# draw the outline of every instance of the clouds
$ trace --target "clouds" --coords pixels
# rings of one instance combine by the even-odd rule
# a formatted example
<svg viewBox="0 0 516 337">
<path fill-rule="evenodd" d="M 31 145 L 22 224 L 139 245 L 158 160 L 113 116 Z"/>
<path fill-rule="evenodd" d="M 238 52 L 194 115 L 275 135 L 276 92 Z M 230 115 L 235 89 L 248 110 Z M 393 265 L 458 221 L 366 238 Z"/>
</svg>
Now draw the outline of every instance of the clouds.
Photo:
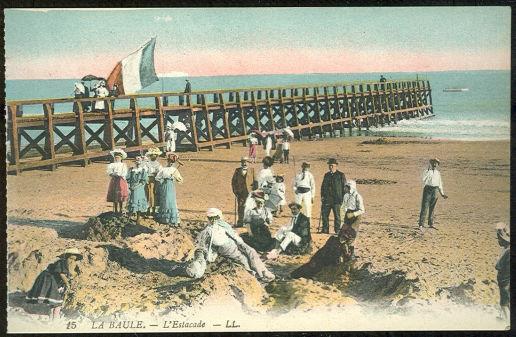
<svg viewBox="0 0 516 337">
<path fill-rule="evenodd" d="M 158 22 L 162 21 L 160 22 L 170 22 L 172 21 L 172 17 L 169 15 L 165 15 L 167 16 L 156 16 L 154 17 L 154 21 Z"/>
</svg>

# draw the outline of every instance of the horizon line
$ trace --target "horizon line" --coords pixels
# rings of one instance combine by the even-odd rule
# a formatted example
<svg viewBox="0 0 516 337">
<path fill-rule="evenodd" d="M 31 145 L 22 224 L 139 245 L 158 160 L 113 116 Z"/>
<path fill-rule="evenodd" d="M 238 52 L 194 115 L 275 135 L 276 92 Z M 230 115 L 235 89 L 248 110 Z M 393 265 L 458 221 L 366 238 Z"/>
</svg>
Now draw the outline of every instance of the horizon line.
<svg viewBox="0 0 516 337">
<path fill-rule="evenodd" d="M 464 69 L 442 70 L 416 71 L 379 71 L 357 72 L 321 72 L 299 73 L 256 73 L 234 74 L 210 75 L 202 75 L 194 76 L 196 75 L 178 76 L 159 76 L 163 74 L 157 74 L 158 78 L 175 78 L 173 77 L 181 78 L 188 77 L 188 78 L 211 77 L 238 76 L 260 76 L 283 75 L 307 75 L 330 74 L 373 74 L 410 73 L 420 73 L 422 74 L 427 73 L 450 72 L 460 72 L 483 71 L 510 71 L 511 67 L 507 69 Z M 80 80 L 80 77 L 74 78 L 65 77 L 59 78 L 54 77 L 52 78 L 5 78 L 6 81 L 15 80 Z"/>
</svg>

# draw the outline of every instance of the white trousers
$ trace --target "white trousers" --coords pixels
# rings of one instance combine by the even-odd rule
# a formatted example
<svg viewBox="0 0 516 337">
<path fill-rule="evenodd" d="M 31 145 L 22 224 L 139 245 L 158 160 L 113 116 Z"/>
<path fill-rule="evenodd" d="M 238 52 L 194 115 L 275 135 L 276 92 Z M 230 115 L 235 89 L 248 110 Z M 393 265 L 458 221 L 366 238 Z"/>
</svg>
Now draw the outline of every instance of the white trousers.
<svg viewBox="0 0 516 337">
<path fill-rule="evenodd" d="M 305 193 L 296 193 L 295 196 L 295 202 L 299 204 L 303 207 L 301 211 L 310 219 L 311 219 L 312 209 L 312 203 L 311 201 L 312 197 L 312 193 L 313 192 L 309 191 Z"/>
<path fill-rule="evenodd" d="M 300 237 L 296 234 L 288 230 L 287 231 L 285 227 L 281 227 L 278 231 L 275 236 L 276 240 L 280 241 L 280 246 L 283 251 L 285 251 L 289 244 L 292 243 L 297 246 L 298 245 L 299 245 L 301 241 L 301 237 Z"/>
</svg>

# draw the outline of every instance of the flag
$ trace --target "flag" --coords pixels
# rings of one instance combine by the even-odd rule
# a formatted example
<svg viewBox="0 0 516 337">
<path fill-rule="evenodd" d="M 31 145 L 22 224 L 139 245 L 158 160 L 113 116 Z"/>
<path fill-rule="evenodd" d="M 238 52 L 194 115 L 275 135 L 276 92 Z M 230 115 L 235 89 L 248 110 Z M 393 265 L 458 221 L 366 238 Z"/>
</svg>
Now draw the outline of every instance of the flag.
<svg viewBox="0 0 516 337">
<path fill-rule="evenodd" d="M 118 87 L 118 94 L 122 95 L 134 93 L 151 84 L 159 80 L 156 74 L 154 64 L 154 53 L 156 38 L 154 37 L 137 50 L 129 55 L 118 63 L 111 72 L 107 79 L 107 83 L 110 89 L 116 84 Z"/>
</svg>

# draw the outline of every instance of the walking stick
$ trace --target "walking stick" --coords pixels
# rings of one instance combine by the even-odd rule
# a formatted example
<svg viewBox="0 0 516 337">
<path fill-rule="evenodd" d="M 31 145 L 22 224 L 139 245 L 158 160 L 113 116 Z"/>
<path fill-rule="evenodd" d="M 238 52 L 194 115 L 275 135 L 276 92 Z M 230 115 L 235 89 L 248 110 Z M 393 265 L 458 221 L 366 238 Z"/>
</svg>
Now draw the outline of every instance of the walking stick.
<svg viewBox="0 0 516 337">
<path fill-rule="evenodd" d="M 235 205 L 234 210 L 234 223 L 236 226 L 237 222 L 237 198 L 235 195 L 234 201 L 235 199 L 234 207 Z"/>
<path fill-rule="evenodd" d="M 321 203 L 320 214 L 318 223 L 317 232 L 318 233 L 322 232 L 321 231 L 321 227 L 322 211 L 323 205 L 321 201 Z"/>
</svg>

